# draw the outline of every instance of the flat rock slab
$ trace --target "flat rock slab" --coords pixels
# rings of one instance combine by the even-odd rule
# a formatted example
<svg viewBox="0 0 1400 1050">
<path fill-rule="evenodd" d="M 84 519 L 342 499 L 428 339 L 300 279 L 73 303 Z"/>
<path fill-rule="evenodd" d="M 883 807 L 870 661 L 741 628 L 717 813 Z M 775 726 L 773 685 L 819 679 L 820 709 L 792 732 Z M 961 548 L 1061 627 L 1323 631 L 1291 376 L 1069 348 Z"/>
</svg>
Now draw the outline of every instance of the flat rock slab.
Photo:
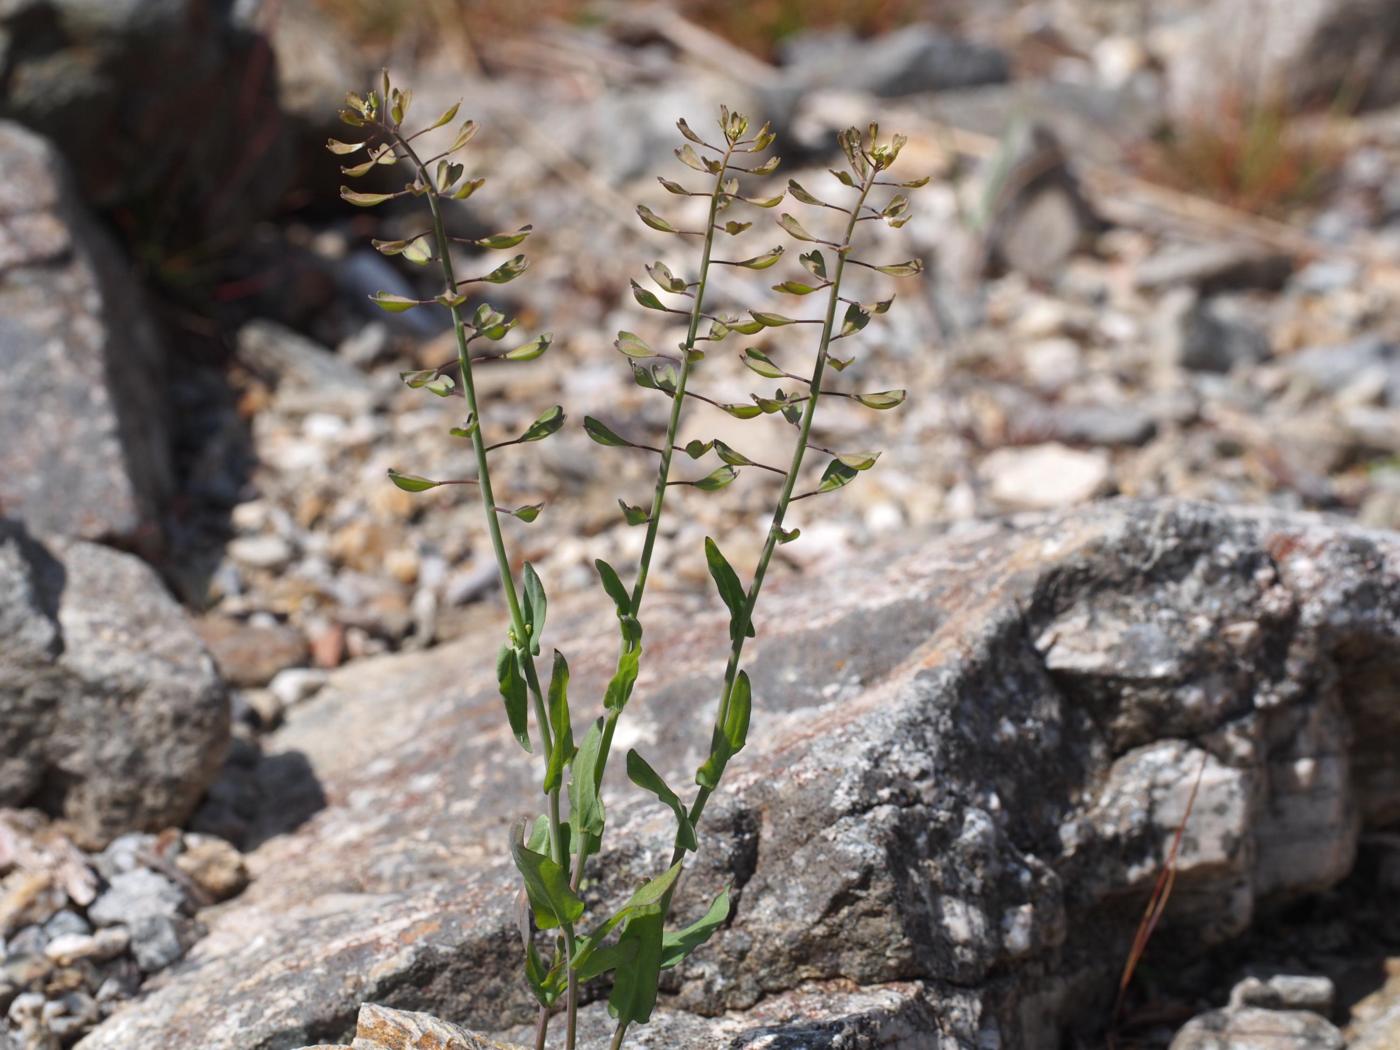
<svg viewBox="0 0 1400 1050">
<path fill-rule="evenodd" d="M 691 921 L 723 884 L 733 886 L 734 916 L 701 952 L 667 975 L 655 1025 L 637 1030 L 637 1046 L 752 1046 L 759 1031 L 791 1046 L 1059 1047 L 1063 1030 L 1101 1028 L 1135 926 L 1200 773 L 1202 786 L 1180 856 L 1175 895 L 1154 951 L 1224 940 L 1248 927 L 1256 905 L 1333 884 L 1350 870 L 1361 827 L 1399 816 L 1400 538 L 1327 521 L 1191 504 L 1112 502 L 1060 514 L 981 523 L 770 591 L 762 604 L 751 661 L 756 709 L 748 743 L 709 809 L 677 901 L 677 921 Z M 254 884 L 239 898 L 204 914 L 211 933 L 140 1002 L 116 1014 L 80 1043 L 81 1050 L 167 1045 L 217 1050 L 276 1050 L 352 1039 L 361 1002 L 430 1013 L 466 1028 L 525 1043 L 534 1009 L 518 972 L 514 874 L 503 848 L 510 823 L 537 805 L 536 764 L 522 760 L 507 732 L 492 678 L 496 638 L 472 638 L 425 653 L 371 659 L 339 672 L 271 738 L 268 764 L 309 768 L 328 800 L 327 808 L 253 853 Z M 681 791 L 703 756 L 727 635 L 712 607 L 658 599 L 649 610 L 642 677 L 618 734 Z M 670 812 L 626 785 L 619 760 L 609 767 L 609 853 L 586 897 L 600 911 L 664 865 L 673 829 Z M 596 708 L 616 650 L 612 614 L 601 595 L 552 612 L 552 643 L 570 656 L 577 721 Z M 607 1046 L 600 988 L 587 988 L 583 1046 Z"/>
</svg>

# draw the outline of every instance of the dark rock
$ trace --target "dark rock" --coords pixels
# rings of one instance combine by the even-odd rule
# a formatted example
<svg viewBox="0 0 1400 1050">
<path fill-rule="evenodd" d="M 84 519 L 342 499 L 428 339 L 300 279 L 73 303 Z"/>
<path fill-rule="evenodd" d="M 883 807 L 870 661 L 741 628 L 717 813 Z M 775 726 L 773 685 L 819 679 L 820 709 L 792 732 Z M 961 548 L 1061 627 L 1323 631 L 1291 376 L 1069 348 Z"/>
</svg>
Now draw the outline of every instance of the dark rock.
<svg viewBox="0 0 1400 1050">
<path fill-rule="evenodd" d="M 1289 357 L 1285 365 L 1292 375 L 1315 390 L 1329 394 L 1335 394 L 1373 377 L 1380 388 L 1387 405 L 1400 405 L 1400 345 L 1377 336 L 1368 336 L 1346 344 L 1307 348 Z"/>
<path fill-rule="evenodd" d="M 157 513 L 173 488 L 163 351 L 137 289 L 104 234 L 85 216 L 69 187 L 65 168 L 50 145 L 15 125 L 0 123 L 0 400 L 0 513 L 20 518 L 39 531 L 154 546 L 158 538 Z"/>
<path fill-rule="evenodd" d="M 268 212 L 286 186 L 286 143 L 276 106 L 275 65 L 267 45 L 235 12 L 243 6 L 215 0 L 125 0 L 109 3 L 86 0 L 18 0 L 0 7 L 0 69 L 6 89 L 0 96 L 0 116 L 19 121 L 55 141 L 73 166 L 84 196 L 102 208 L 125 204 L 139 213 L 159 215 L 161 236 L 177 229 L 202 240 L 212 235 L 227 238 L 230 231 Z"/>
<path fill-rule="evenodd" d="M 1242 289 L 1278 289 L 1286 282 L 1293 269 L 1293 261 L 1289 256 L 1251 244 L 1222 240 L 1202 244 L 1169 246 L 1138 265 L 1134 283 L 1143 290 L 1154 291 L 1176 286 L 1194 287 L 1203 294 Z"/>
<path fill-rule="evenodd" d="M 1247 311 L 1224 299 L 1197 300 L 1185 310 L 1179 321 L 1179 339 L 1176 344 L 1175 363 L 1180 367 L 1192 371 L 1227 374 L 1237 366 L 1254 365 L 1268 359 L 1272 352 L 1268 334 Z"/>
<path fill-rule="evenodd" d="M 986 45 L 950 35 L 928 25 L 916 24 L 863 41 L 845 31 L 808 31 L 784 40 L 781 51 L 787 81 L 808 90 L 819 87 L 833 87 L 888 98 L 1005 82 L 1010 76 L 1010 62 L 1004 53 Z"/>
<path fill-rule="evenodd" d="M 1139 915 L 1171 845 L 1198 770 L 1203 782 L 1179 859 L 1172 903 L 1153 947 L 1160 963 L 1245 929 L 1260 902 L 1282 901 L 1336 882 L 1351 866 L 1362 822 L 1380 826 L 1400 815 L 1394 683 L 1400 675 L 1400 539 L 1314 518 L 1181 504 L 1114 502 L 1063 514 L 973 525 L 953 536 L 834 569 L 819 583 L 776 585 L 766 597 L 750 672 L 758 700 L 749 744 L 709 808 L 675 918 L 690 920 L 723 884 L 735 887 L 733 921 L 668 981 L 658 1021 L 665 1045 L 686 1050 L 791 1038 L 795 1045 L 1058 1047 L 1066 1030 L 1102 1028 Z M 296 754 L 314 770 L 330 804 L 295 831 L 266 841 L 252 858 L 260 877 L 237 899 L 207 914 L 210 934 L 190 951 L 190 965 L 87 1036 L 81 1050 L 170 1045 L 266 1050 L 350 1036 L 360 1001 L 419 1010 L 521 1041 L 534 1012 L 517 970 L 514 874 L 499 845 L 515 813 L 536 805 L 536 765 L 496 757 L 508 743 L 490 666 L 478 640 L 362 662 L 339 673 L 267 740 L 269 755 Z M 708 736 L 695 697 L 714 694 L 726 622 L 659 601 L 648 616 L 648 650 L 627 730 L 672 785 L 687 784 Z M 588 897 L 604 910 L 655 869 L 673 831 L 668 811 L 627 789 L 618 762 L 609 767 L 610 859 Z M 554 642 L 573 658 L 574 695 L 598 696 L 613 662 L 598 633 L 600 604 L 557 613 Z M 597 1004 L 585 1011 L 585 1047 L 597 1047 L 606 1023 Z"/>
<path fill-rule="evenodd" d="M 128 554 L 73 539 L 38 543 L 14 522 L 0 523 L 0 633 L 0 805 L 36 805 L 70 822 L 78 842 L 100 847 L 125 830 L 175 825 L 189 815 L 221 763 L 229 732 L 228 700 L 212 662 L 183 613 L 145 564 Z"/>
</svg>

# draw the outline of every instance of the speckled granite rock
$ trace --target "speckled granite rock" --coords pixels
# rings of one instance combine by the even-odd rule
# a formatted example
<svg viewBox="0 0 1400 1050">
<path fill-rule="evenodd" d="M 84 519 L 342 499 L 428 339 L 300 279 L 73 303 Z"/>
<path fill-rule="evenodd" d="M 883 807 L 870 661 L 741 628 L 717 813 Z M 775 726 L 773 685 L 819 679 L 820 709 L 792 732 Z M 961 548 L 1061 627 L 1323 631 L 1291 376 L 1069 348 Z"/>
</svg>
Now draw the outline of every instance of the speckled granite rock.
<svg viewBox="0 0 1400 1050">
<path fill-rule="evenodd" d="M 677 900 L 684 921 L 724 882 L 736 887 L 734 920 L 664 985 L 663 1010 L 675 1036 L 639 1033 L 639 1045 L 693 1048 L 751 1044 L 756 1031 L 805 1046 L 1058 1047 L 1063 1029 L 1101 1025 L 1132 930 L 1203 762 L 1203 788 L 1181 854 L 1175 896 L 1154 951 L 1226 938 L 1248 925 L 1256 903 L 1323 887 L 1348 870 L 1362 822 L 1395 819 L 1400 788 L 1390 757 L 1400 743 L 1394 684 L 1400 672 L 1400 538 L 1325 521 L 1195 505 L 1114 502 L 1060 515 L 979 524 L 773 591 L 763 606 L 751 669 L 757 706 L 749 745 L 706 815 L 702 845 Z M 205 913 L 211 933 L 137 1005 L 116 1014 L 83 1041 L 82 1050 L 194 1044 L 206 1050 L 273 1050 L 350 1037 L 361 1001 L 420 1011 L 521 1041 L 533 1011 L 515 974 L 514 877 L 500 845 L 535 769 L 510 755 L 484 639 L 473 638 L 427 653 L 370 660 L 338 673 L 269 740 L 269 774 L 297 764 L 315 773 L 328 807 L 252 854 L 253 885 L 240 899 Z M 697 764 L 726 627 L 713 612 L 658 600 L 647 618 L 648 652 L 625 732 L 675 785 Z M 613 783 L 610 874 L 590 895 L 611 900 L 662 863 L 670 813 Z M 601 691 L 613 654 L 602 601 L 559 610 L 553 643 L 570 655 L 578 718 Z M 835 1041 L 843 1016 L 878 1016 L 896 1035 Z M 585 1012 L 586 1046 L 598 1046 L 597 1005 Z M 269 813 L 262 834 L 288 830 Z"/>
</svg>

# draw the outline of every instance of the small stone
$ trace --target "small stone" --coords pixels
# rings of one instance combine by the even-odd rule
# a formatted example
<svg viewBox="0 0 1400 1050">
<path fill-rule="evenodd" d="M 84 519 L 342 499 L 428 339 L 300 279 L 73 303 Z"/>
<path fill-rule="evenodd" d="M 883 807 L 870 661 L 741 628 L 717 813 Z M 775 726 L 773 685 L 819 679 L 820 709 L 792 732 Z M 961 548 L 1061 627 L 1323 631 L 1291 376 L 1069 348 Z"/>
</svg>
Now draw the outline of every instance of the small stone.
<svg viewBox="0 0 1400 1050">
<path fill-rule="evenodd" d="M 37 1021 L 46 1001 L 45 996 L 37 992 L 24 992 L 17 996 L 12 1002 L 7 1012 L 8 1019 L 17 1026 L 22 1028 Z"/>
<path fill-rule="evenodd" d="M 0 936 L 5 936 L 27 925 L 45 922 L 67 903 L 67 896 L 63 889 L 57 886 L 49 872 L 14 870 L 0 882 Z"/>
<path fill-rule="evenodd" d="M 139 920 L 150 917 L 172 918 L 179 913 L 185 902 L 184 894 L 170 879 L 147 869 L 137 869 L 112 878 L 109 888 L 89 908 L 89 919 L 99 926 L 109 926 L 123 923 L 132 925 Z"/>
<path fill-rule="evenodd" d="M 374 320 L 340 342 L 336 347 L 336 354 L 361 369 L 369 369 L 388 353 L 390 333 L 388 326 L 382 321 Z"/>
<path fill-rule="evenodd" d="M 149 974 L 164 969 L 182 957 L 194 940 L 194 925 L 190 920 L 149 913 L 135 921 L 130 925 L 132 954 L 142 971 Z"/>
<path fill-rule="evenodd" d="M 64 909 L 56 914 L 45 923 L 43 928 L 45 936 L 51 940 L 66 935 L 84 935 L 91 932 L 91 926 L 83 917 L 68 909 Z"/>
<path fill-rule="evenodd" d="M 1230 1007 L 1259 1007 L 1271 1009 L 1309 1010 L 1324 1015 L 1330 1013 L 1335 1000 L 1335 986 L 1330 978 L 1323 976 L 1277 974 L 1265 980 L 1255 977 L 1249 977 L 1237 983 L 1231 991 Z"/>
<path fill-rule="evenodd" d="M 1110 466 L 1108 453 L 1100 449 L 1080 451 L 1055 442 L 1030 447 L 997 449 L 987 456 L 982 463 L 982 473 L 988 482 L 991 497 L 1005 507 L 1017 509 L 1045 509 L 1069 505 L 1091 499 L 1103 492 L 1108 485 Z"/>
<path fill-rule="evenodd" d="M 43 1017 L 50 1032 L 62 1039 L 77 1035 L 93 1025 L 100 1019 L 100 1010 L 92 996 L 81 990 L 75 990 L 47 1003 L 43 1012 Z"/>
<path fill-rule="evenodd" d="M 220 616 L 209 616 L 197 621 L 196 627 L 226 680 L 238 687 L 257 687 L 266 685 L 282 670 L 305 663 L 310 655 L 307 642 L 298 629 L 278 623 L 255 624 Z"/>
<path fill-rule="evenodd" d="M 116 876 L 142 868 L 144 864 L 143 858 L 154 854 L 158 838 L 153 834 L 145 832 L 130 832 L 115 839 L 94 858 L 94 865 L 102 877 L 110 883 Z"/>
<path fill-rule="evenodd" d="M 1156 434 L 1157 426 L 1151 415 L 1139 408 L 1131 405 L 1086 404 L 1056 406 L 1051 415 L 1054 434 L 1059 440 L 1071 444 L 1106 446 L 1142 446 Z"/>
<path fill-rule="evenodd" d="M 239 537 L 228 543 L 228 555 L 237 562 L 249 567 L 267 570 L 275 570 L 285 567 L 293 558 L 294 552 L 289 542 L 279 536 L 271 534 Z"/>
<path fill-rule="evenodd" d="M 1139 264 L 1135 276 L 1136 287 L 1145 290 L 1157 290 L 1182 285 L 1194 287 L 1203 293 L 1252 288 L 1278 289 L 1286 281 L 1292 270 L 1292 259 L 1287 255 L 1247 244 L 1225 241 L 1216 241 L 1205 244 L 1167 248 Z"/>
<path fill-rule="evenodd" d="M 1203 300 L 1186 310 L 1180 321 L 1180 336 L 1175 355 L 1177 366 L 1194 371 L 1220 373 L 1228 373 L 1238 365 L 1252 365 L 1268 359 L 1272 353 L 1268 335 L 1239 305 L 1228 300 Z"/>
<path fill-rule="evenodd" d="M 242 854 L 224 839 L 192 833 L 185 836 L 185 849 L 176 859 L 176 866 L 193 880 L 195 884 L 215 901 L 222 901 L 237 895 L 249 884 L 249 873 Z"/>
<path fill-rule="evenodd" d="M 268 685 L 268 690 L 276 696 L 285 707 L 291 707 L 315 695 L 327 683 L 328 675 L 324 670 L 313 668 L 288 668 L 279 672 Z"/>
<path fill-rule="evenodd" d="M 1241 1007 L 1213 1011 L 1193 1019 L 1179 1031 L 1170 1045 L 1170 1050 L 1343 1050 L 1345 1043 L 1340 1031 L 1325 1019 L 1312 1012 Z"/>
</svg>

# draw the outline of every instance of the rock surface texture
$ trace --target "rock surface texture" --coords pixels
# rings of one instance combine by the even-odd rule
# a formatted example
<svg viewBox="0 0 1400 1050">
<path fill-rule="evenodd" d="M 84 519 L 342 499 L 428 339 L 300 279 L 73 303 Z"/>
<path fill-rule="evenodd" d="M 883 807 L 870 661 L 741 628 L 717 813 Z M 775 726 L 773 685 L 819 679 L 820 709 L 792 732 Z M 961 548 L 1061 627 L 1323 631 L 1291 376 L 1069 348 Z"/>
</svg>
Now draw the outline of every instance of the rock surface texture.
<svg viewBox="0 0 1400 1050">
<path fill-rule="evenodd" d="M 1349 871 L 1361 828 L 1400 817 L 1400 711 L 1393 702 L 1400 669 L 1400 537 L 1319 520 L 1190 504 L 1111 502 L 1080 511 L 977 525 L 765 597 L 751 670 L 756 700 L 749 745 L 709 810 L 675 917 L 688 922 L 724 883 L 736 887 L 732 923 L 668 980 L 654 1024 L 637 1032 L 637 1047 L 789 1046 L 1058 1048 L 1065 1030 L 1101 1030 L 1128 942 L 1199 773 L 1201 786 L 1180 857 L 1175 893 L 1155 951 L 1227 939 L 1247 927 L 1257 909 L 1333 883 Z M 254 883 L 241 898 L 204 913 L 210 934 L 138 1004 L 116 1014 L 80 1043 L 82 1050 L 198 1045 L 206 1050 L 272 1050 L 351 1039 L 361 1001 L 420 1011 L 522 1043 L 533 1011 L 516 973 L 515 880 L 502 846 L 519 799 L 535 799 L 532 764 L 501 759 L 509 744 L 482 638 L 421 654 L 385 657 L 337 674 L 268 741 L 268 762 L 298 754 L 319 779 L 328 807 L 251 855 Z M 624 721 L 629 739 L 677 786 L 699 762 L 726 629 L 717 615 L 658 602 L 649 618 L 642 678 Z M 671 815 L 615 782 L 609 801 L 615 847 L 593 896 L 603 905 L 665 865 Z M 571 657 L 578 719 L 608 674 L 613 640 L 598 635 L 602 609 L 576 609 L 550 640 Z M 596 1000 L 581 1020 L 585 1046 L 605 1046 L 606 1020 Z"/>
<path fill-rule="evenodd" d="M 36 805 L 70 822 L 78 842 L 98 847 L 124 831 L 163 828 L 187 818 L 222 762 L 229 735 L 228 702 L 212 661 L 179 606 L 168 595 L 153 571 L 133 556 L 82 541 L 64 540 L 41 544 L 17 523 L 0 521 L 0 805 Z"/>
<path fill-rule="evenodd" d="M 36 530 L 134 545 L 154 543 L 157 511 L 173 489 L 163 351 L 144 308 L 141 293 L 106 237 L 84 212 L 68 182 L 67 169 L 49 143 L 14 124 L 0 123 L 0 513 L 23 519 Z"/>
</svg>

